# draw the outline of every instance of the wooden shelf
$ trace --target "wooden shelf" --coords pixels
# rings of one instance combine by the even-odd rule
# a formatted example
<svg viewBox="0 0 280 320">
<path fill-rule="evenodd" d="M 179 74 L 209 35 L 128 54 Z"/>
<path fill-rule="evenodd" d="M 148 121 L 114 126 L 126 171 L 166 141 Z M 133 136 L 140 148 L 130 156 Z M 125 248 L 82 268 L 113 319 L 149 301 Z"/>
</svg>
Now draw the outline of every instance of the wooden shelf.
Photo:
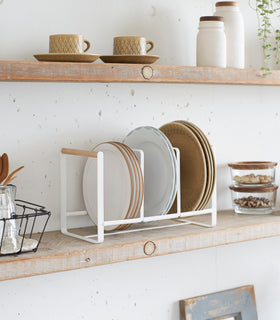
<svg viewBox="0 0 280 320">
<path fill-rule="evenodd" d="M 47 232 L 44 236 L 41 244 L 37 253 L 30 253 L 17 256 L 12 256 L 0 257 L 0 280 L 5 280 L 57 272 L 83 268 L 150 257 L 144 252 L 145 244 L 155 245 L 155 251 L 150 256 L 157 256 L 223 245 L 276 236 L 280 236 L 280 214 L 252 216 L 244 215 L 237 216 L 230 212 L 222 212 L 218 214 L 218 225 L 214 228 L 207 228 L 191 225 L 159 229 L 150 231 L 149 230 L 111 236 L 105 237 L 105 242 L 97 245 L 62 235 L 59 231 L 51 232 Z M 209 221 L 209 217 L 205 216 L 195 217 L 196 220 L 204 223 Z M 81 233 L 87 231 L 84 229 L 80 229 Z"/>
<path fill-rule="evenodd" d="M 116 64 L 94 63 L 74 63 L 46 62 L 4 61 L 0 61 L 0 81 L 51 81 L 74 82 L 141 82 L 164 83 L 190 83 L 213 84 L 234 84 L 257 85 L 280 85 L 280 71 L 271 71 L 269 75 L 263 76 L 264 72 L 262 70 L 218 68 L 204 67 L 173 66 L 159 65 Z"/>
</svg>

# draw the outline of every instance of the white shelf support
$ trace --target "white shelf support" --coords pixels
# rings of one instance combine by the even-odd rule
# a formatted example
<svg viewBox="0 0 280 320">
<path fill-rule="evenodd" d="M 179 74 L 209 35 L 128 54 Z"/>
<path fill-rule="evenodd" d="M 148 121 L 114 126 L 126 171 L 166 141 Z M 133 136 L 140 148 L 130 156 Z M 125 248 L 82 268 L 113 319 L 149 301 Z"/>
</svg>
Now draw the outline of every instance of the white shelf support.
<svg viewBox="0 0 280 320">
<path fill-rule="evenodd" d="M 104 159 L 103 152 L 98 152 L 88 151 L 73 149 L 67 149 L 63 148 L 60 155 L 62 160 L 60 162 L 61 166 L 60 170 L 61 174 L 60 176 L 61 184 L 60 193 L 61 203 L 60 207 L 61 211 L 61 231 L 63 234 L 94 243 L 100 243 L 104 241 Z M 98 201 L 97 206 L 97 230 L 96 240 L 89 237 L 81 236 L 72 232 L 69 232 L 68 229 L 67 219 L 70 217 L 76 217 L 89 214 L 85 211 L 81 211 L 67 212 L 67 168 L 66 157 L 67 155 L 74 156 L 79 156 L 96 158 L 97 164 L 97 184 L 98 188 L 97 201 Z"/>
<path fill-rule="evenodd" d="M 93 243 L 103 243 L 105 235 L 107 236 L 124 233 L 129 233 L 144 230 L 149 230 L 163 228 L 173 227 L 192 224 L 204 227 L 214 227 L 217 222 L 216 187 L 216 180 L 214 183 L 213 193 L 211 199 L 211 207 L 206 209 L 186 212 L 181 212 L 181 192 L 180 169 L 180 150 L 177 148 L 173 148 L 176 156 L 176 186 L 177 208 L 177 213 L 163 215 L 151 216 L 145 217 L 144 206 L 144 198 L 140 211 L 139 217 L 128 219 L 106 221 L 104 217 L 104 156 L 103 152 L 97 152 L 72 149 L 62 149 L 61 152 L 61 232 L 64 234 Z M 66 155 L 70 155 L 90 157 L 96 158 L 97 164 L 97 231 L 95 234 L 84 236 L 79 235 L 69 231 L 67 227 L 67 219 L 71 217 L 77 217 L 87 215 L 86 211 L 67 212 L 67 180 Z M 132 229 L 105 233 L 104 227 L 123 224 L 136 224 L 148 222 L 164 221 L 167 220 L 173 220 L 173 223 L 154 226 L 146 224 L 141 227 L 138 226 L 137 229 Z M 209 224 L 201 223 L 186 218 L 188 218 L 207 214 L 211 214 L 211 220 Z M 144 180 L 144 152 L 141 150 L 132 150 L 137 153 Z"/>
</svg>

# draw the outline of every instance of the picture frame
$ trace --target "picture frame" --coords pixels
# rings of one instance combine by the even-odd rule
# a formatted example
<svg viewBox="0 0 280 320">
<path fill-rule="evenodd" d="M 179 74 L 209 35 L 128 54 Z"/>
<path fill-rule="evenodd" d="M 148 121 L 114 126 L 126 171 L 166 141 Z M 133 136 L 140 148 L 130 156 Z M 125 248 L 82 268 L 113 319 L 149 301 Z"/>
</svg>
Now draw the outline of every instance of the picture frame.
<svg viewBox="0 0 280 320">
<path fill-rule="evenodd" d="M 180 320 L 258 320 L 257 312 L 255 294 L 253 284 L 223 291 L 185 299 L 180 301 Z"/>
</svg>

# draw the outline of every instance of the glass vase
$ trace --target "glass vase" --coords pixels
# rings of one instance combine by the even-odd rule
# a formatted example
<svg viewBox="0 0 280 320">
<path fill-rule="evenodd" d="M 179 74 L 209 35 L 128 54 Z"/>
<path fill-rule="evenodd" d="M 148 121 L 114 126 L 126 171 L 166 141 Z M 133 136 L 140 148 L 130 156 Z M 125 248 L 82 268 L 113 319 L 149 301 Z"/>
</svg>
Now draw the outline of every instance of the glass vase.
<svg viewBox="0 0 280 320">
<path fill-rule="evenodd" d="M 18 240 L 18 236 L 16 220 L 13 217 L 15 213 L 15 207 L 14 198 L 12 192 L 12 186 L 0 186 L 0 246 L 2 254 L 15 253 L 20 250 L 20 245 Z"/>
</svg>

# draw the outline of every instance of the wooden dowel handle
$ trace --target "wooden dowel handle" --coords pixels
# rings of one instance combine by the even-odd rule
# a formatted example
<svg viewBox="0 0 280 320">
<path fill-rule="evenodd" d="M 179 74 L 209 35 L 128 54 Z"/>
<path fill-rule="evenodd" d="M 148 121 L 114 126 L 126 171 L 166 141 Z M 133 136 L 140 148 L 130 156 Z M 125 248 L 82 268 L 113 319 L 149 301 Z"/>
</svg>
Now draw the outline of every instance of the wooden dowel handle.
<svg viewBox="0 0 280 320">
<path fill-rule="evenodd" d="M 89 151 L 74 149 L 62 148 L 61 151 L 61 153 L 71 155 L 81 156 L 97 158 L 97 155 L 98 153 L 94 151 Z"/>
</svg>

